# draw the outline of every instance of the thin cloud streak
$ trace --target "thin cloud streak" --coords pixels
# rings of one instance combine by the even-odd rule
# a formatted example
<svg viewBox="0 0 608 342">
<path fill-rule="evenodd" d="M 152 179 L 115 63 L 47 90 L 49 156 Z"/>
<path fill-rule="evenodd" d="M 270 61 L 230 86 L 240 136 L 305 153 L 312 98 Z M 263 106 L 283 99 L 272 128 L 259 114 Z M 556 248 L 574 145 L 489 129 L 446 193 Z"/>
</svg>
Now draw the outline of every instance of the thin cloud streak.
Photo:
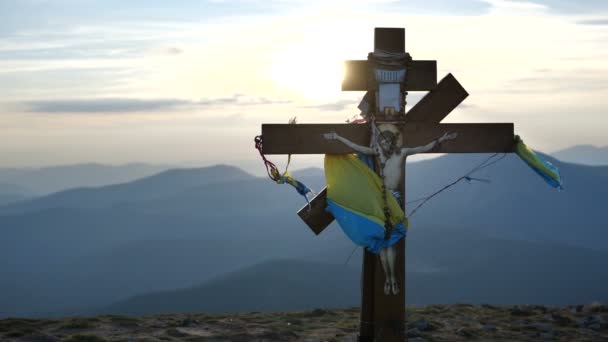
<svg viewBox="0 0 608 342">
<path fill-rule="evenodd" d="M 604 26 L 608 26 L 608 19 L 594 19 L 590 20 L 582 20 L 577 22 L 577 24 L 584 25 Z"/>
<path fill-rule="evenodd" d="M 91 114 L 114 113 L 155 112 L 171 110 L 185 110 L 194 108 L 224 106 L 248 106 L 282 104 L 287 104 L 291 102 L 287 100 L 274 100 L 262 97 L 251 98 L 241 94 L 236 94 L 231 97 L 196 100 L 176 99 L 148 99 L 126 98 L 71 99 L 27 101 L 22 104 L 27 107 L 29 112 L 42 113 L 87 113 Z"/>
<path fill-rule="evenodd" d="M 358 103 L 358 101 L 348 100 L 341 100 L 341 101 L 326 103 L 322 104 L 314 105 L 299 106 L 299 108 L 308 109 L 316 109 L 322 111 L 342 111 L 353 105 Z"/>
</svg>

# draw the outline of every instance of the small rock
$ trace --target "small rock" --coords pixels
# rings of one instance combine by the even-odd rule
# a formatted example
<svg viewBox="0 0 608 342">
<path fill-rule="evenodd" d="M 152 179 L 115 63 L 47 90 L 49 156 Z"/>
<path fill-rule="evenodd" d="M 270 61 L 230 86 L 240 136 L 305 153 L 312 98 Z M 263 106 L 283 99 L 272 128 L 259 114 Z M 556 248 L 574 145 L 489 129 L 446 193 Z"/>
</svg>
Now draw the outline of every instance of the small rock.
<svg viewBox="0 0 608 342">
<path fill-rule="evenodd" d="M 496 306 L 489 304 L 482 304 L 481 307 L 487 309 L 495 310 L 499 310 L 500 308 Z"/>
<path fill-rule="evenodd" d="M 514 306 L 510 311 L 511 315 L 516 316 L 529 316 L 534 315 L 534 311 L 529 308 L 531 307 L 525 306 Z"/>
<path fill-rule="evenodd" d="M 54 336 L 48 335 L 32 335 L 20 339 L 20 341 L 27 342 L 58 342 L 61 340 L 60 339 Z"/>
<path fill-rule="evenodd" d="M 583 311 L 584 305 L 576 305 L 574 306 L 570 306 L 570 312 L 573 313 L 579 313 Z"/>
<path fill-rule="evenodd" d="M 180 322 L 180 326 L 183 327 L 189 327 L 194 325 L 199 322 L 190 318 L 186 318 Z"/>
<path fill-rule="evenodd" d="M 545 340 L 549 340 L 557 338 L 556 337 L 555 332 L 551 331 L 552 332 L 543 332 L 538 335 L 538 338 Z"/>
<path fill-rule="evenodd" d="M 554 312 L 555 313 L 551 313 L 550 318 L 551 319 L 559 326 L 565 326 L 572 325 L 574 322 L 570 317 L 562 315 L 562 314 Z"/>
<path fill-rule="evenodd" d="M 477 335 L 475 330 L 466 327 L 462 327 L 456 330 L 456 334 L 457 334 L 464 337 L 474 337 Z"/>
<path fill-rule="evenodd" d="M 487 325 L 483 325 L 482 328 L 483 330 L 489 332 L 493 332 L 497 331 L 497 327 L 495 325 L 491 324 L 485 324 Z"/>
<path fill-rule="evenodd" d="M 408 328 L 415 328 L 419 330 L 420 331 L 426 331 L 430 330 L 431 326 L 428 320 L 422 318 L 408 324 Z"/>
<path fill-rule="evenodd" d="M 420 337 L 416 337 L 412 338 L 408 338 L 408 341 L 411 342 L 426 342 L 426 340 L 424 338 Z"/>
<path fill-rule="evenodd" d="M 592 304 L 585 305 L 583 306 L 582 311 L 584 312 L 591 313 L 595 313 L 608 312 L 608 306 L 600 304 L 601 303 L 590 303 Z"/>
<path fill-rule="evenodd" d="M 537 330 L 544 332 L 553 332 L 554 330 L 553 326 L 551 324 L 547 323 L 536 323 L 529 325 Z"/>
<path fill-rule="evenodd" d="M 598 331 L 605 327 L 606 327 L 606 323 L 600 315 L 591 315 L 593 316 L 588 316 L 584 318 L 577 321 L 578 326 L 581 328 L 592 329 L 590 330 Z"/>
<path fill-rule="evenodd" d="M 407 330 L 407 337 L 410 338 L 420 337 L 420 330 L 416 328 L 412 328 Z"/>
<path fill-rule="evenodd" d="M 312 316 L 322 316 L 326 314 L 327 314 L 327 312 L 326 310 L 317 308 L 318 309 L 314 309 L 311 313 Z"/>
</svg>

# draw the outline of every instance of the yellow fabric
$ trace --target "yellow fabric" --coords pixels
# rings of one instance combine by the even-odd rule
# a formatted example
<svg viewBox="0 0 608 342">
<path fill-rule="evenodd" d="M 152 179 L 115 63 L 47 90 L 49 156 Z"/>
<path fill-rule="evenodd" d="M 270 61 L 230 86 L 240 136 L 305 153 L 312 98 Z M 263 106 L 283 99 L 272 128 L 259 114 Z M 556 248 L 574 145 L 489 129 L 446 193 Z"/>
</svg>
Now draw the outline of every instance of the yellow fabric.
<svg viewBox="0 0 608 342">
<path fill-rule="evenodd" d="M 365 217 L 383 226 L 385 222 L 384 207 L 384 200 L 382 190 L 382 179 L 374 172 L 362 161 L 354 155 L 326 155 L 324 163 L 327 187 L 327 198 L 344 208 L 357 214 Z M 407 228 L 407 221 L 403 210 L 393 195 L 387 189 L 387 202 L 390 212 L 391 225 L 393 226 L 400 223 L 404 223 Z"/>
<path fill-rule="evenodd" d="M 560 177 L 556 170 L 553 170 L 546 166 L 546 162 L 539 157 L 535 152 L 524 143 L 519 136 L 516 136 L 516 141 L 517 143 L 515 149 L 516 154 L 526 162 L 533 168 L 534 168 L 543 175 L 552 179 L 557 182 L 561 183 Z"/>
</svg>

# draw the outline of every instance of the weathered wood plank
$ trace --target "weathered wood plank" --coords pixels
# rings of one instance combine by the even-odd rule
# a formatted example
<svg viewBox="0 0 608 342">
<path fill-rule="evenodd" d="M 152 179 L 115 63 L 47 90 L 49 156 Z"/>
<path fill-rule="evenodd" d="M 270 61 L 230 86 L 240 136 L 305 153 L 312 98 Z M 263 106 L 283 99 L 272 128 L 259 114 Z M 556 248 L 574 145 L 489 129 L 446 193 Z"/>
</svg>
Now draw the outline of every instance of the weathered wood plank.
<svg viewBox="0 0 608 342">
<path fill-rule="evenodd" d="M 405 147 L 414 147 L 424 145 L 448 132 L 458 132 L 458 138 L 442 144 L 429 153 L 479 153 L 512 152 L 514 145 L 513 123 L 477 123 L 455 124 L 433 124 L 413 122 L 401 126 Z M 359 145 L 368 146 L 370 139 L 369 125 L 341 124 L 263 124 L 262 129 L 262 134 L 264 141 L 263 150 L 264 154 L 345 154 L 354 152 L 351 148 L 336 140 L 326 140 L 322 135 L 333 131 Z"/>
<path fill-rule="evenodd" d="M 411 61 L 407 69 L 407 76 L 406 90 L 411 91 L 429 91 L 435 89 L 437 85 L 437 61 L 432 61 L 420 60 L 418 61 Z M 372 77 L 368 61 L 364 60 L 350 60 L 345 62 L 344 66 L 345 70 L 345 75 L 342 84 L 342 91 L 376 91 L 376 85 Z"/>
<path fill-rule="evenodd" d="M 344 77 L 342 81 L 342 91 L 366 91 L 372 87 L 372 83 L 370 79 L 371 75 L 370 73 L 369 62 L 366 60 L 348 60 L 344 62 Z"/>
<path fill-rule="evenodd" d="M 298 215 L 317 236 L 328 226 L 333 222 L 334 218 L 332 214 L 326 210 L 327 206 L 327 188 L 325 188 L 313 198 L 310 203 L 310 209 L 308 205 L 306 205 L 298 211 Z"/>
<path fill-rule="evenodd" d="M 458 137 L 453 140 L 444 142 L 428 153 L 498 153 L 502 152 L 506 153 L 513 152 L 514 148 L 514 125 L 511 123 L 470 123 L 438 124 L 416 123 L 408 123 L 402 128 L 402 132 L 404 139 L 404 146 L 408 147 L 412 147 L 424 145 L 448 132 L 453 132 L 458 133 Z"/>
<path fill-rule="evenodd" d="M 438 83 L 436 88 L 431 91 L 416 104 L 406 115 L 406 121 L 411 121 L 433 123 L 438 123 L 448 115 L 461 103 L 467 98 L 469 94 L 460 84 L 452 74 L 449 74 Z"/>
<path fill-rule="evenodd" d="M 358 144 L 368 146 L 370 139 L 370 130 L 368 125 L 345 124 L 262 124 L 263 150 L 265 154 L 341 154 L 353 153 L 353 150 L 338 141 L 329 141 L 324 138 L 323 134 L 334 131 L 340 135 Z"/>
<path fill-rule="evenodd" d="M 405 28 L 375 28 L 374 33 L 374 51 L 384 51 L 400 53 L 405 53 Z"/>
<path fill-rule="evenodd" d="M 410 62 L 407 72 L 407 76 L 406 91 L 431 91 L 437 87 L 437 61 L 431 61 L 421 60 L 419 61 L 414 61 Z"/>
<path fill-rule="evenodd" d="M 309 210 L 307 205 L 298 211 L 298 215 L 317 236 L 324 231 L 333 221 L 335 219 L 332 214 L 326 211 L 327 203 L 327 188 L 323 188 L 321 192 L 310 201 L 311 209 Z"/>
</svg>

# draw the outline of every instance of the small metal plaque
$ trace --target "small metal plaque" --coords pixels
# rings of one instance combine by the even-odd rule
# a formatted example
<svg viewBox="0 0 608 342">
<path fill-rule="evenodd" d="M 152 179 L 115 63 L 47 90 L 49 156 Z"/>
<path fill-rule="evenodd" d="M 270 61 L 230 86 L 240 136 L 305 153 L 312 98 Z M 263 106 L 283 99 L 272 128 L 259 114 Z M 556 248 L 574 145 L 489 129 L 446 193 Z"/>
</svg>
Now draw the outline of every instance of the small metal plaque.
<svg viewBox="0 0 608 342">
<path fill-rule="evenodd" d="M 379 83 L 401 83 L 405 82 L 406 73 L 406 69 L 396 70 L 392 70 L 376 69 L 375 71 L 376 81 Z"/>
</svg>

